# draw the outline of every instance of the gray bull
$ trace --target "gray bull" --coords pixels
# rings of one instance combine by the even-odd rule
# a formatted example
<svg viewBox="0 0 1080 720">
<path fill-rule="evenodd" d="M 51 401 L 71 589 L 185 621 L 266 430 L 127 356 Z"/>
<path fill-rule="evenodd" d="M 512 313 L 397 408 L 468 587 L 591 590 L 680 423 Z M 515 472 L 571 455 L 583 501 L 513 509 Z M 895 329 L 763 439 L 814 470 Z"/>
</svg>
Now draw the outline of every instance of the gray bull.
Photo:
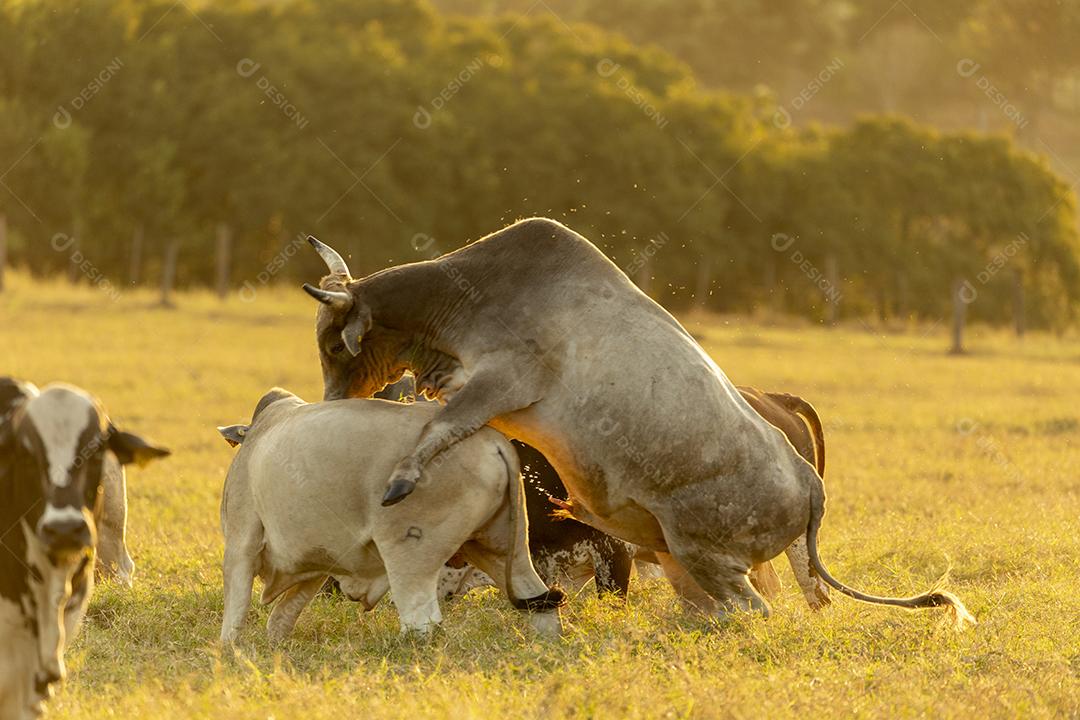
<svg viewBox="0 0 1080 720">
<path fill-rule="evenodd" d="M 658 561 L 652 552 L 642 551 L 552 510 L 568 497 L 563 483 L 546 459 L 530 446 L 514 441 L 524 477 L 529 524 L 530 553 L 540 575 L 548 583 L 557 582 L 576 591 L 594 575 L 598 592 L 614 592 L 625 597 L 628 591 L 632 560 L 637 553 L 639 574 L 643 569 L 641 562 L 654 563 Z M 784 433 L 800 455 L 814 466 L 820 476 L 824 477 L 825 463 L 824 434 L 820 418 L 812 405 L 801 398 L 790 394 L 765 392 L 748 386 L 737 386 L 738 391 L 761 416 Z M 786 552 L 797 581 L 812 609 L 820 609 L 829 603 L 828 588 L 810 567 L 805 545 L 800 539 L 787 548 Z M 460 568 L 445 568 L 440 583 L 440 595 L 462 595 L 470 589 L 485 585 L 485 576 L 466 565 Z M 778 596 L 782 584 L 770 561 L 752 566 L 749 576 L 754 587 L 768 600 Z M 379 398 L 407 402 L 416 401 L 415 381 L 409 374 L 375 394 Z"/>
<path fill-rule="evenodd" d="M 516 608 L 532 611 L 531 620 L 539 630 L 557 633 L 563 594 L 544 585 L 530 561 L 520 472 L 511 443 L 492 429 L 481 431 L 449 451 L 429 468 L 433 482 L 419 490 L 415 503 L 388 511 L 379 507 L 384 480 L 396 459 L 411 448 L 438 408 L 427 404 L 409 405 L 373 400 L 307 404 L 289 392 L 275 388 L 258 403 L 250 426 L 238 425 L 218 429 L 231 444 L 242 444 L 230 467 L 223 492 L 221 518 L 225 537 L 223 642 L 233 642 L 249 609 L 253 577 L 263 579 L 262 602 L 269 603 L 280 597 L 266 624 L 271 641 L 287 638 L 299 615 L 330 575 L 337 579 L 344 593 L 372 609 L 389 589 L 403 630 L 427 631 L 442 621 L 436 588 L 443 565 L 456 553 L 497 580 Z"/>
<path fill-rule="evenodd" d="M 537 217 L 519 222 L 438 259 L 391 268 L 354 280 L 341 256 L 311 237 L 331 272 L 318 287 L 304 286 L 322 305 L 316 320 L 326 399 L 369 395 L 411 369 L 421 389 L 447 402 L 424 428 L 415 446 L 392 471 L 382 503 L 389 506 L 409 496 L 430 460 L 487 424 L 538 449 L 553 464 L 570 494 L 573 517 L 656 553 L 673 587 L 689 603 L 722 616 L 734 609 L 769 611 L 746 578 L 751 565 L 771 560 L 804 535 L 811 567 L 833 588 L 858 600 L 915 609 L 947 606 L 959 622 L 971 617 L 953 594 L 936 590 L 908 598 L 877 597 L 854 590 L 831 577 L 817 554 L 817 535 L 826 506 L 822 480 L 780 431 L 755 412 L 710 357 L 676 319 L 637 288 L 627 276 L 586 239 L 557 222 Z"/>
</svg>

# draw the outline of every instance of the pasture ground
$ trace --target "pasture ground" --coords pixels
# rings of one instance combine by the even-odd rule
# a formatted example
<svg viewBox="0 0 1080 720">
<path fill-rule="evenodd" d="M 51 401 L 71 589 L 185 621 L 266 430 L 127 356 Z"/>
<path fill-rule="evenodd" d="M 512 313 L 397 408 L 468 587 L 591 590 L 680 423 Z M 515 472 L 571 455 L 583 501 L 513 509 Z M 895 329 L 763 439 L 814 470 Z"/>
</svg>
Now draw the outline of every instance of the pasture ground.
<svg viewBox="0 0 1080 720">
<path fill-rule="evenodd" d="M 951 566 L 951 583 L 981 624 L 959 635 L 939 615 L 868 606 L 838 596 L 823 613 L 809 613 L 783 560 L 778 568 L 786 586 L 769 621 L 744 616 L 721 626 L 684 616 L 663 581 L 634 585 L 628 608 L 597 600 L 589 587 L 566 609 L 564 638 L 540 640 L 494 592 L 478 593 L 448 608 L 443 629 L 427 641 L 398 635 L 396 613 L 389 602 L 362 617 L 350 602 L 319 598 L 301 619 L 291 642 L 271 649 L 262 632 L 267 610 L 256 607 L 237 653 L 216 646 L 222 605 L 219 493 L 232 454 L 213 427 L 246 419 L 262 392 L 276 384 L 317 400 L 321 386 L 313 339 L 314 303 L 296 288 L 262 289 L 253 302 L 220 302 L 206 294 L 180 294 L 178 310 L 158 309 L 152 293 L 124 292 L 117 302 L 96 289 L 34 283 L 16 274 L 0 300 L 0 372 L 42 383 L 62 378 L 97 393 L 118 424 L 172 447 L 173 458 L 130 474 L 129 546 L 138 566 L 134 590 L 100 584 L 83 631 L 68 654 L 72 677 L 49 708 L 56 718 L 597 717 L 1080 717 L 1080 481 L 1076 474 L 1080 418 L 1080 340 L 1033 334 L 1020 342 L 1003 332 L 975 329 L 969 339 L 971 356 L 947 357 L 945 327 L 886 332 L 857 327 L 769 326 L 735 318 L 690 318 L 687 323 L 734 382 L 800 394 L 815 404 L 825 422 L 829 508 L 821 538 L 823 559 L 837 577 L 868 591 L 905 595 L 923 590 Z"/>
</svg>

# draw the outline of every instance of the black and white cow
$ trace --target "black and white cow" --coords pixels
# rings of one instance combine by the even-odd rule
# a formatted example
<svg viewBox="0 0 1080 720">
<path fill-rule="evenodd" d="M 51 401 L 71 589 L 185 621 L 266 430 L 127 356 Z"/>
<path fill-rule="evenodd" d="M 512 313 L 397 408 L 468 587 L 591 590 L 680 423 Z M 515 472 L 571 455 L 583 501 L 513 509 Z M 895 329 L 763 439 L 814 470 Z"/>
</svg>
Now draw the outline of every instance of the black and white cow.
<svg viewBox="0 0 1080 720">
<path fill-rule="evenodd" d="M 0 556 L 0 709 L 0 718 L 31 718 L 39 715 L 52 685 L 65 677 L 64 654 L 66 641 L 77 632 L 92 591 L 97 528 L 103 505 L 102 480 L 103 466 L 110 454 L 120 463 L 145 462 L 169 453 L 113 426 L 98 402 L 83 389 L 56 383 L 39 392 L 34 385 L 0 377 Z"/>
</svg>

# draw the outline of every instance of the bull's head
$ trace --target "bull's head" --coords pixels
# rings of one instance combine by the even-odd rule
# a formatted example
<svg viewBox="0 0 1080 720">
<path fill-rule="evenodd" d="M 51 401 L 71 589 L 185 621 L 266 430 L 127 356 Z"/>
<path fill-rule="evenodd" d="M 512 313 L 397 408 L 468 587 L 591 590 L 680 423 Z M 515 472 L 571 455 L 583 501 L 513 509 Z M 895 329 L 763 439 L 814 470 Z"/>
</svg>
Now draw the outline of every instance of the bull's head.
<svg viewBox="0 0 1080 720">
<path fill-rule="evenodd" d="M 365 300 L 360 283 L 354 280 L 344 259 L 333 249 L 313 237 L 307 238 L 326 264 L 330 274 L 324 277 L 317 288 L 305 283 L 302 289 L 321 303 L 316 320 L 316 332 L 324 383 L 324 400 L 333 400 L 348 397 L 368 397 L 401 375 L 402 368 L 395 362 L 396 348 L 373 337 L 374 324 L 371 308 Z"/>
</svg>

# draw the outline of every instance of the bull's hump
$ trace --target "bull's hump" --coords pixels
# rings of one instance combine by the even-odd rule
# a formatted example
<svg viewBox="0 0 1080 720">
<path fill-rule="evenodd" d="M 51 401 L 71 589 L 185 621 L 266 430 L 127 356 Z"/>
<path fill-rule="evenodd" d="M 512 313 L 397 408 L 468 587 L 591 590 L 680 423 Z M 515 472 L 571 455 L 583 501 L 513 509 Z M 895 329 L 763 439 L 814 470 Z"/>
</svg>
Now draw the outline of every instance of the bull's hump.
<svg viewBox="0 0 1080 720">
<path fill-rule="evenodd" d="M 481 257 L 492 262 L 502 271 L 508 271 L 515 267 L 528 268 L 537 280 L 546 282 L 551 279 L 539 276 L 547 265 L 556 266 L 561 270 L 583 269 L 595 273 L 598 268 L 617 269 L 597 247 L 584 237 L 555 220 L 539 217 L 521 220 L 442 257 L 441 260 L 452 263 L 458 260 L 472 262 Z M 521 283 L 526 277 L 516 277 L 516 283 Z M 590 267 L 591 262 L 600 263 Z"/>
<path fill-rule="evenodd" d="M 543 217 L 532 217 L 520 220 L 500 230 L 481 238 L 476 244 L 516 243 L 525 242 L 563 244 L 579 244 L 592 248 L 592 244 L 582 236 L 555 220 Z"/>
</svg>

